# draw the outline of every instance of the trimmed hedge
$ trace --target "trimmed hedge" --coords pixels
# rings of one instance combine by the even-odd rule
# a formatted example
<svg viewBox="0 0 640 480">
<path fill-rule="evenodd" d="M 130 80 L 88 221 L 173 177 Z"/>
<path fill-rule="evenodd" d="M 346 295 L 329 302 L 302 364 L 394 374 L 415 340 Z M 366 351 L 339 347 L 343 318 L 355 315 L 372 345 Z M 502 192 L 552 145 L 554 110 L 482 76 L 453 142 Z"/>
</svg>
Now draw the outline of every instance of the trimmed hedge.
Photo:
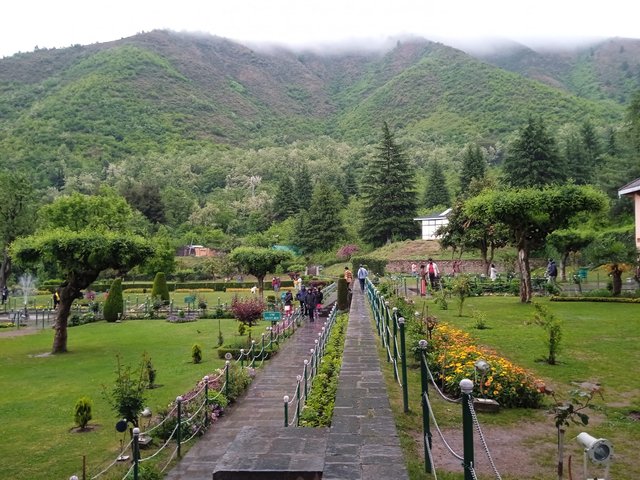
<svg viewBox="0 0 640 480">
<path fill-rule="evenodd" d="M 556 296 L 552 296 L 549 301 L 562 302 L 592 302 L 615 303 L 640 303 L 640 298 L 618 297 L 598 297 L 578 296 L 572 297 Z"/>
<path fill-rule="evenodd" d="M 224 292 L 228 288 L 245 288 L 249 289 L 257 283 L 254 281 L 240 282 L 217 282 L 213 281 L 203 282 L 180 282 L 168 281 L 167 284 L 169 291 L 173 291 L 181 289 L 190 290 L 208 289 L 214 291 Z M 153 287 L 153 282 L 139 281 L 133 282 L 123 282 L 123 289 L 147 289 L 150 293 Z M 106 291 L 110 286 L 110 282 L 99 281 L 91 285 L 91 289 L 98 292 Z M 281 289 L 293 288 L 293 281 L 284 279 L 281 283 Z M 58 282 L 55 286 L 51 286 L 47 283 L 43 288 L 49 289 L 53 292 L 60 284 Z M 265 291 L 271 288 L 270 284 L 265 283 Z"/>
<path fill-rule="evenodd" d="M 373 278 L 373 276 L 384 276 L 387 263 L 387 261 L 385 260 L 363 256 L 359 257 L 352 257 L 352 270 L 355 279 L 357 276 L 357 271 L 360 265 L 365 265 L 369 273 L 370 278 Z"/>
</svg>

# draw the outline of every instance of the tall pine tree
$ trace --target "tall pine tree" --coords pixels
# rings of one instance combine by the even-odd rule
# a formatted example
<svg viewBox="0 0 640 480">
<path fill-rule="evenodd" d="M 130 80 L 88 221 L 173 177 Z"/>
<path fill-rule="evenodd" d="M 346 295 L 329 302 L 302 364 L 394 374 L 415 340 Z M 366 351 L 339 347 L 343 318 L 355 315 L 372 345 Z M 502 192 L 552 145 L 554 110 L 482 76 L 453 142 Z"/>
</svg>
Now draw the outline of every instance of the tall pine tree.
<svg viewBox="0 0 640 480">
<path fill-rule="evenodd" d="M 463 196 L 466 192 L 473 180 L 481 180 L 485 177 L 487 163 L 485 159 L 481 148 L 477 145 L 473 145 L 469 144 L 463 153 L 461 173 L 460 174 L 460 188 Z"/>
<path fill-rule="evenodd" d="M 300 211 L 297 224 L 298 244 L 305 252 L 327 251 L 344 239 L 345 231 L 340 215 L 344 201 L 338 190 L 327 182 L 321 180 L 314 188 L 309 207 Z"/>
<path fill-rule="evenodd" d="M 287 174 L 282 177 L 279 181 L 273 204 L 273 211 L 274 219 L 278 221 L 284 220 L 294 214 L 300 209 L 295 197 L 294 184 L 290 176 Z"/>
<path fill-rule="evenodd" d="M 450 206 L 451 199 L 449 191 L 446 184 L 446 180 L 442 166 L 438 161 L 431 162 L 427 178 L 427 184 L 424 197 L 424 206 L 427 208 L 432 208 L 438 206 Z"/>
<path fill-rule="evenodd" d="M 548 133 L 545 125 L 541 119 L 530 117 L 528 123 L 522 130 L 519 136 L 512 145 L 504 162 L 503 171 L 506 182 L 513 187 L 539 187 L 563 182 L 566 178 L 564 167 L 560 159 L 555 139 Z"/>
<path fill-rule="evenodd" d="M 417 209 L 417 201 L 415 189 L 415 177 L 414 170 L 403 150 L 396 142 L 394 137 L 385 121 L 381 143 L 377 148 L 378 153 L 367 166 L 361 191 L 364 206 L 363 213 L 364 220 L 361 235 L 364 240 L 376 246 L 380 246 L 393 240 L 399 240 L 415 238 L 419 232 L 418 223 L 414 220 Z"/>
</svg>

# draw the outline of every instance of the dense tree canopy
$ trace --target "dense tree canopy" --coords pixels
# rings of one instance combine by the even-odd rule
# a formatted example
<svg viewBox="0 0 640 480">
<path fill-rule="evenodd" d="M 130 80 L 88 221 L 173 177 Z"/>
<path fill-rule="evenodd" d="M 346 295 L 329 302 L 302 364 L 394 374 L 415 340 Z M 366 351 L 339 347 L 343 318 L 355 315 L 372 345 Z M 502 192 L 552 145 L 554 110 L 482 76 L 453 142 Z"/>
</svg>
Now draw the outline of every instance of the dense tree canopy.
<svg viewBox="0 0 640 480">
<path fill-rule="evenodd" d="M 0 177 L 0 251 L 2 256 L 0 267 L 0 289 L 5 286 L 11 270 L 11 261 L 8 251 L 9 246 L 15 239 L 32 231 L 34 227 L 35 207 L 34 189 L 30 180 L 26 175 L 16 172 L 1 172 Z"/>
<path fill-rule="evenodd" d="M 257 278 L 259 291 L 262 294 L 264 286 L 264 279 L 267 273 L 271 273 L 275 272 L 277 266 L 284 261 L 291 259 L 291 254 L 287 251 L 256 247 L 239 247 L 230 252 L 230 260 L 238 266 L 242 272 L 253 275 Z"/>
<path fill-rule="evenodd" d="M 56 265 L 65 280 L 59 287 L 60 301 L 54 327 L 55 332 L 52 353 L 62 353 L 67 351 L 67 322 L 73 301 L 82 296 L 81 291 L 94 282 L 102 271 L 113 268 L 120 276 L 152 255 L 154 247 L 146 240 L 129 232 L 129 222 L 134 214 L 124 200 L 109 190 L 102 196 L 90 196 L 78 194 L 62 197 L 42 208 L 40 212 L 44 227 L 32 235 L 18 239 L 11 245 L 11 256 L 23 266 L 34 266 L 41 262 Z"/>
<path fill-rule="evenodd" d="M 529 259 L 531 252 L 542 247 L 548 235 L 558 229 L 566 228 L 575 215 L 582 212 L 590 212 L 595 213 L 603 211 L 607 202 L 603 194 L 592 187 L 570 185 L 557 187 L 498 190 L 487 191 L 465 202 L 465 212 L 468 217 L 478 219 L 484 223 L 501 222 L 510 230 L 509 243 L 518 250 L 518 262 L 520 269 L 520 297 L 522 302 L 530 302 L 532 297 L 531 277 Z"/>
</svg>

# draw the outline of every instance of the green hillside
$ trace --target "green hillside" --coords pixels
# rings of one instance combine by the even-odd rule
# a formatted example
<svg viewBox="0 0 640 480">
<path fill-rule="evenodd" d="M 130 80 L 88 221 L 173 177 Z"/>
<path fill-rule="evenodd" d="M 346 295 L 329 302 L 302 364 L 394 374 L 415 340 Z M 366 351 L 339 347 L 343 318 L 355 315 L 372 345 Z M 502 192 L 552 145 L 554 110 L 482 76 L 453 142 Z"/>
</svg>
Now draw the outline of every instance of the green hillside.
<svg viewBox="0 0 640 480">
<path fill-rule="evenodd" d="M 62 186 L 65 177 L 83 172 L 104 176 L 104 170 L 129 158 L 156 156 L 179 156 L 224 145 L 257 148 L 289 145 L 297 141 L 314 141 L 325 136 L 354 145 L 368 145 L 375 142 L 383 119 L 414 143 L 445 145 L 459 148 L 469 141 L 504 144 L 531 114 L 541 116 L 553 127 L 590 120 L 597 128 L 621 123 L 625 106 L 611 100 L 579 98 L 562 85 L 560 89 L 497 67 L 448 46 L 419 39 L 402 42 L 386 53 L 338 52 L 324 54 L 277 49 L 258 51 L 222 38 L 155 31 L 112 42 L 20 54 L 0 60 L 0 167 L 24 166 L 38 172 L 43 185 Z M 579 68 L 558 70 L 557 75 L 566 77 L 573 71 L 573 85 L 582 84 L 585 91 L 591 88 L 585 78 L 593 78 L 600 89 L 617 89 L 609 81 L 601 59 L 599 75 L 578 74 Z"/>
</svg>

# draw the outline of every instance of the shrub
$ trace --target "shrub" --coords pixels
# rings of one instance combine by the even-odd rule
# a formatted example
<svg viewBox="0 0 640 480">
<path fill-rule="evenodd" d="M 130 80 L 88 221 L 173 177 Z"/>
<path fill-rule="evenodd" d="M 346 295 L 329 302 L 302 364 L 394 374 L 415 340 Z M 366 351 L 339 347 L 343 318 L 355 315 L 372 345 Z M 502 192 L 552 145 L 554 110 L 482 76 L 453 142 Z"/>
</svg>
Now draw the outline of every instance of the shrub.
<svg viewBox="0 0 640 480">
<path fill-rule="evenodd" d="M 337 251 L 336 256 L 338 259 L 342 261 L 350 259 L 354 254 L 358 253 L 360 249 L 357 245 L 353 244 L 348 244 L 343 246 Z"/>
<path fill-rule="evenodd" d="M 300 417 L 300 426 L 317 427 L 330 426 L 334 408 L 340 369 L 348 319 L 348 315 L 344 314 L 339 316 L 331 332 L 325 349 L 325 353 L 321 361 L 318 373 L 313 379 L 311 389 Z"/>
<path fill-rule="evenodd" d="M 265 308 L 265 302 L 260 298 L 241 299 L 235 296 L 231 304 L 231 310 L 235 318 L 241 322 L 251 327 L 253 323 L 260 319 Z"/>
<path fill-rule="evenodd" d="M 108 322 L 114 322 L 119 319 L 119 315 L 122 315 L 123 311 L 123 303 L 122 282 L 122 278 L 118 278 L 113 281 L 109 290 L 108 295 L 104 303 L 103 314 L 104 319 Z"/>
<path fill-rule="evenodd" d="M 137 427 L 139 414 L 143 410 L 146 399 L 145 394 L 147 384 L 145 380 L 144 363 L 141 364 L 138 372 L 135 372 L 129 367 L 122 366 L 119 355 L 117 358 L 117 377 L 114 387 L 109 391 L 103 386 L 103 393 L 105 398 L 116 412 L 118 417 L 124 419 Z"/>
<path fill-rule="evenodd" d="M 467 275 L 457 275 L 453 280 L 451 286 L 452 295 L 455 296 L 458 303 L 458 316 L 462 316 L 462 312 L 465 299 L 471 295 L 473 290 L 473 285 L 469 276 Z"/>
<path fill-rule="evenodd" d="M 349 309 L 349 289 L 348 282 L 343 278 L 339 278 L 337 286 L 337 305 L 338 311 L 345 311 Z"/>
<path fill-rule="evenodd" d="M 194 364 L 198 364 L 201 363 L 202 359 L 202 349 L 200 345 L 198 344 L 194 344 L 192 348 L 191 354 L 192 358 Z"/>
<path fill-rule="evenodd" d="M 151 389 L 155 388 L 155 381 L 157 374 L 157 372 L 153 365 L 149 356 L 145 353 L 143 360 L 148 384 L 148 388 Z"/>
<path fill-rule="evenodd" d="M 75 423 L 79 428 L 85 430 L 89 422 L 92 418 L 92 401 L 87 397 L 82 397 L 75 403 L 74 414 L 74 419 Z"/>
<path fill-rule="evenodd" d="M 353 270 L 355 274 L 360 265 L 365 265 L 368 271 L 370 277 L 377 276 L 384 276 L 385 271 L 387 262 L 386 260 L 378 259 L 370 257 L 352 257 L 351 262 L 352 260 Z"/>
<path fill-rule="evenodd" d="M 554 366 L 557 362 L 557 356 L 560 350 L 562 335 L 562 326 L 560 320 L 558 319 L 547 309 L 543 305 L 536 303 L 534 305 L 535 311 L 534 315 L 535 323 L 544 328 L 548 335 L 547 345 L 548 347 L 548 356 L 544 360 L 549 364 Z"/>
<path fill-rule="evenodd" d="M 166 280 L 166 276 L 164 272 L 157 272 L 154 279 L 152 290 L 151 294 L 152 298 L 160 298 L 165 305 L 169 304 L 170 300 L 170 296 L 169 291 Z"/>
</svg>

